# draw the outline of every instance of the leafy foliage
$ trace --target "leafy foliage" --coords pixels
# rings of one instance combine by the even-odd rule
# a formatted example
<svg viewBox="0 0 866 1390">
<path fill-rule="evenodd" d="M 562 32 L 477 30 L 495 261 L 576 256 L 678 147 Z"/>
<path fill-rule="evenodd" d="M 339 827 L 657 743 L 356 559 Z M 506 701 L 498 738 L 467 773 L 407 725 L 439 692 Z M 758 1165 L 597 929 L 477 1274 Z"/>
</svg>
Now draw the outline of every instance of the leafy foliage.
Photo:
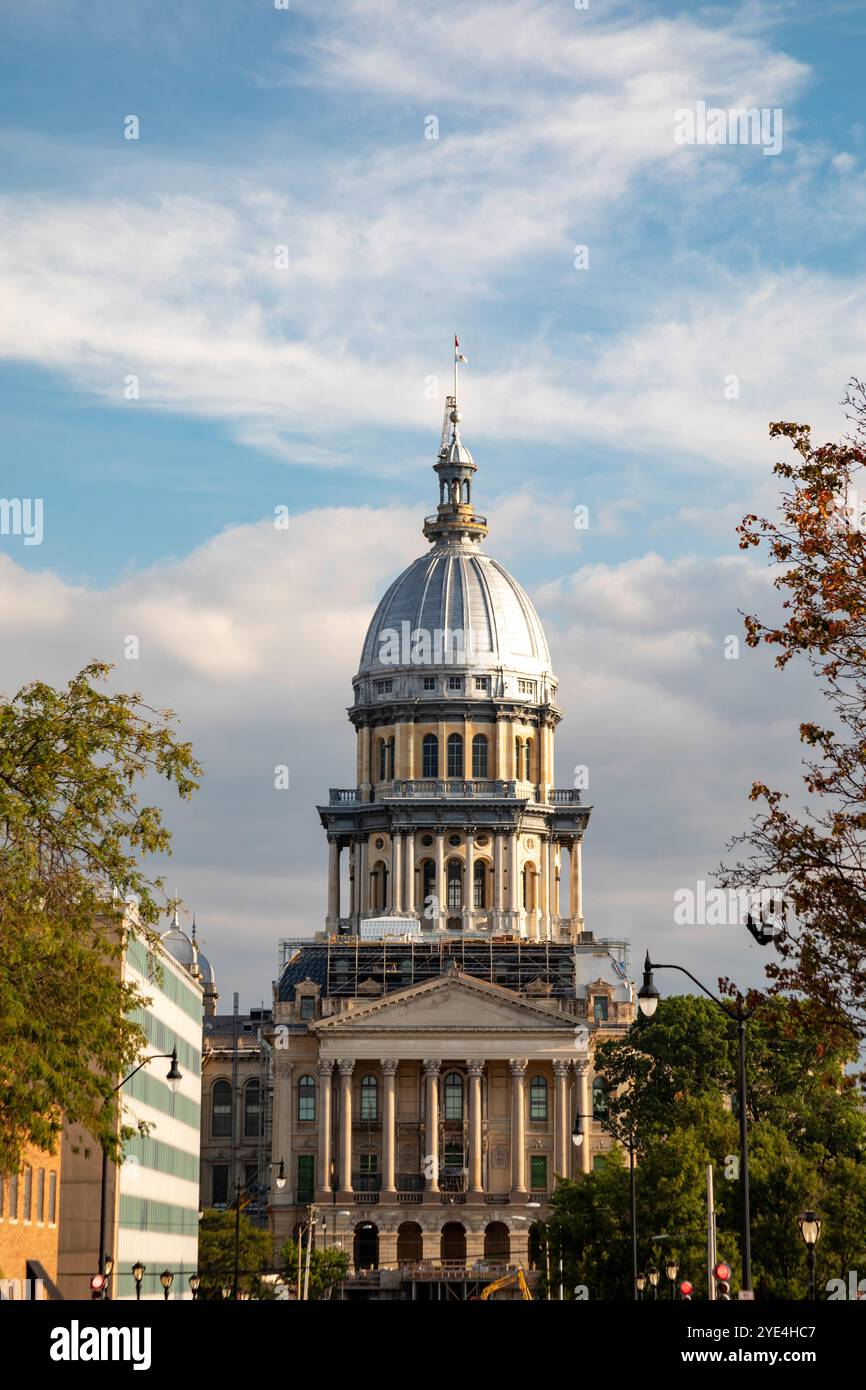
<svg viewBox="0 0 866 1390">
<path fill-rule="evenodd" d="M 181 797 L 189 798 L 201 775 L 189 744 L 176 740 L 171 712 L 150 709 L 138 694 L 107 694 L 95 684 L 106 679 L 111 667 L 92 661 L 60 691 L 37 681 L 0 703 L 0 1147 L 0 1171 L 16 1171 L 27 1143 L 52 1151 L 65 1117 L 83 1124 L 111 1153 L 117 1153 L 115 1083 L 118 1075 L 135 1063 L 145 1038 L 126 1014 L 143 1002 L 138 992 L 118 980 L 118 960 L 124 948 L 120 914 L 112 900 L 135 898 L 143 935 L 152 934 L 160 912 L 161 879 L 151 880 L 140 866 L 142 856 L 169 851 L 171 838 L 158 808 L 139 802 L 138 783 L 152 775 L 174 784 Z"/>
<path fill-rule="evenodd" d="M 750 1000 L 757 1007 L 748 1025 L 747 1105 L 749 1114 L 753 1276 L 759 1298 L 803 1298 L 807 1287 L 804 1248 L 795 1221 L 800 1211 L 812 1205 L 825 1220 L 817 1255 L 818 1286 L 866 1265 L 866 1119 L 857 1080 L 844 1069 L 858 1054 L 852 1034 L 833 1036 L 809 1003 L 776 997 Z M 733 1100 L 736 1089 L 736 1037 L 734 1027 L 711 1001 L 693 995 L 663 998 L 652 1021 L 638 1019 L 625 1037 L 606 1040 L 596 1049 L 596 1065 L 610 1087 L 609 1122 L 612 1133 L 635 1140 L 639 1268 L 661 1267 L 670 1253 L 695 1285 L 697 1296 L 706 1296 L 706 1166 L 714 1166 L 719 1255 L 731 1264 L 736 1284 L 740 1277 L 741 1202 L 738 1161 L 738 1127 Z M 567 1291 L 585 1283 L 592 1298 L 630 1298 L 632 1271 L 629 1178 L 622 1151 L 614 1149 L 602 1168 L 557 1189 L 550 1231 L 553 1270 L 562 1252 Z"/>
<path fill-rule="evenodd" d="M 320 1250 L 314 1246 L 310 1254 L 309 1299 L 321 1300 L 330 1297 L 332 1293 L 347 1276 L 349 1269 L 349 1257 L 344 1251 L 332 1245 Z M 298 1244 L 291 1239 L 282 1248 L 279 1254 L 279 1262 L 285 1278 L 293 1287 L 297 1287 L 298 1273 Z M 307 1251 L 305 1242 L 301 1258 L 301 1280 L 304 1284 Z"/>
<path fill-rule="evenodd" d="M 199 1228 L 199 1273 L 201 1281 L 198 1297 L 210 1300 L 220 1300 L 227 1296 L 224 1291 L 231 1290 L 234 1278 L 236 1213 L 234 1209 L 222 1211 L 210 1209 L 203 1213 Z M 253 1225 L 241 1211 L 239 1228 L 238 1289 L 241 1296 L 252 1299 L 267 1299 L 273 1296 L 269 1285 L 262 1281 L 262 1272 L 270 1268 L 272 1253 L 272 1240 L 267 1231 Z"/>
<path fill-rule="evenodd" d="M 807 425 L 781 422 L 770 426 L 770 436 L 790 439 L 795 461 L 776 464 L 774 472 L 785 481 L 778 521 L 747 515 L 738 528 L 741 548 L 764 547 L 776 572 L 774 585 L 784 596 L 782 622 L 768 625 L 752 614 L 745 617 L 748 644 L 776 650 L 776 666 L 782 670 L 797 655 L 808 660 L 827 705 L 828 725 L 806 720 L 800 725 L 807 804 L 799 815 L 790 809 L 783 794 L 756 780 L 749 795 L 761 807 L 747 832 L 732 843 L 746 848 L 745 857 L 722 873 L 726 884 L 781 889 L 790 917 L 788 930 L 779 943 L 779 957 L 766 968 L 773 991 L 802 993 L 820 1005 L 828 1022 L 842 1021 L 866 1036 L 866 500 L 860 501 L 866 453 L 866 388 L 854 379 L 846 397 L 855 431 L 845 442 L 814 447 Z"/>
</svg>

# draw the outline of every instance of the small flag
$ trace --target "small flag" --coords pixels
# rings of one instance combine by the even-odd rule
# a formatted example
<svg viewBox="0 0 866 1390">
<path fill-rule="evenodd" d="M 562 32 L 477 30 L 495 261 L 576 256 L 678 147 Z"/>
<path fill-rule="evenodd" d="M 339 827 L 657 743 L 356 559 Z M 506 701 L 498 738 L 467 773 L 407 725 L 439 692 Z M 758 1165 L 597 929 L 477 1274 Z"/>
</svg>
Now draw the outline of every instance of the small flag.
<svg viewBox="0 0 866 1390">
<path fill-rule="evenodd" d="M 455 345 L 455 362 L 460 362 L 467 363 L 468 359 L 460 352 L 458 337 L 455 335 L 454 343 Z"/>
</svg>

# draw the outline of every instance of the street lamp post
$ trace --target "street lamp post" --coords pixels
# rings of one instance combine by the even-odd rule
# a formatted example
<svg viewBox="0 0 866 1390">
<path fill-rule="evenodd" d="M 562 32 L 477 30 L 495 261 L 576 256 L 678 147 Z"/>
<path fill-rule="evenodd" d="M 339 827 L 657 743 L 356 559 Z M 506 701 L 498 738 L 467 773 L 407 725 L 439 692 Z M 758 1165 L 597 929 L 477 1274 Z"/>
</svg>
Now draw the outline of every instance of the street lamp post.
<svg viewBox="0 0 866 1390">
<path fill-rule="evenodd" d="M 174 1277 L 174 1273 L 166 1269 L 160 1275 L 160 1279 L 164 1292 L 164 1300 L 167 1301 L 169 1297 L 169 1293 Z"/>
<path fill-rule="evenodd" d="M 807 1210 L 800 1214 L 797 1219 L 798 1227 L 807 1249 L 808 1291 L 807 1297 L 808 1301 L 816 1301 L 815 1268 L 815 1248 L 821 1233 L 822 1223 L 813 1210 Z"/>
<path fill-rule="evenodd" d="M 192 1294 L 193 1300 L 196 1302 L 201 1280 L 199 1274 L 196 1272 L 189 1276 L 189 1283 Z"/>
<path fill-rule="evenodd" d="M 660 1273 L 658 1269 L 654 1267 L 650 1267 L 647 1271 L 647 1279 L 653 1291 L 653 1299 L 657 1301 L 658 1291 L 658 1287 L 660 1280 Z"/>
<path fill-rule="evenodd" d="M 635 1134 L 631 1126 L 626 1144 L 629 1156 L 631 1227 L 632 1261 L 632 1283 L 634 1300 L 638 1301 L 637 1221 L 635 1159 Z M 572 1132 L 572 1142 L 578 1148 L 584 1141 L 583 1120 L 589 1121 L 594 1116 L 584 1115 L 578 1112 L 575 1116 L 574 1126 Z M 602 1116 L 597 1117 L 602 1126 L 612 1132 Z"/>
<path fill-rule="evenodd" d="M 742 1264 L 743 1268 L 742 1287 L 744 1292 L 752 1293 L 751 1255 L 747 1101 L 746 1078 L 746 1023 L 752 1013 L 738 1005 L 735 1009 L 730 1008 L 704 985 L 687 968 L 674 964 L 654 964 L 647 953 L 645 961 L 642 987 L 638 991 L 638 1001 L 642 1014 L 649 1019 L 655 1014 L 660 995 L 652 980 L 654 970 L 676 970 L 685 975 L 730 1018 L 736 1021 L 738 1036 L 738 1087 L 740 1170 L 742 1201 Z"/>
<path fill-rule="evenodd" d="M 111 1258 L 105 1249 L 108 1220 L 108 1149 L 103 1145 L 102 1157 L 99 1244 L 98 1255 L 99 1271 L 104 1274 L 108 1272 L 106 1267 Z M 126 1083 L 144 1067 L 154 1060 L 171 1060 L 171 1065 L 165 1078 L 174 1091 L 183 1077 L 178 1066 L 176 1046 L 170 1054 L 153 1054 L 146 1057 L 126 1076 L 113 1087 L 113 1093 L 117 1093 Z"/>
<path fill-rule="evenodd" d="M 636 1276 L 635 1281 L 636 1298 L 640 1301 L 642 1301 L 643 1295 L 647 1282 L 647 1275 L 642 1272 Z"/>
<path fill-rule="evenodd" d="M 242 1184 L 238 1178 L 235 1183 L 236 1194 L 235 1199 L 235 1228 L 233 1278 L 230 1298 L 236 1302 L 239 1292 L 239 1266 L 241 1197 L 246 1188 L 259 1179 L 259 1169 Z M 284 1188 L 286 1181 L 283 1158 L 279 1163 L 276 1185 L 279 1191 Z M 266 1165 L 270 1169 L 276 1165 L 272 1162 Z"/>
<path fill-rule="evenodd" d="M 675 1287 L 679 1271 L 678 1263 L 670 1257 L 665 1264 L 665 1274 L 671 1285 L 671 1299 L 675 1299 Z"/>
<path fill-rule="evenodd" d="M 141 1284 L 146 1268 L 139 1260 L 132 1268 L 132 1274 L 135 1282 L 136 1294 L 136 1301 L 139 1301 L 141 1296 Z"/>
</svg>

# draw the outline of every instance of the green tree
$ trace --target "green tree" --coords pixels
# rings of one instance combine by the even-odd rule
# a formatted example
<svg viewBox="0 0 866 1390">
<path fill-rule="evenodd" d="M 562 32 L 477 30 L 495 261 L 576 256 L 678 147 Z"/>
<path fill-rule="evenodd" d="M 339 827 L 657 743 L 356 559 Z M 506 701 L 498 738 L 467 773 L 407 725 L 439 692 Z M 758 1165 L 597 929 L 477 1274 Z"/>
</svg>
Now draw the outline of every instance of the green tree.
<svg viewBox="0 0 866 1390">
<path fill-rule="evenodd" d="M 115 1083 L 118 1075 L 135 1063 L 145 1039 L 127 1014 L 143 1002 L 138 992 L 117 979 L 117 961 L 124 947 L 115 899 L 135 899 L 143 935 L 154 935 L 163 881 L 149 878 L 139 863 L 143 856 L 168 852 L 171 838 L 158 808 L 139 801 L 139 783 L 153 775 L 173 784 L 184 799 L 197 787 L 200 771 L 189 744 L 177 741 L 171 711 L 150 709 L 138 694 L 107 694 L 96 685 L 108 677 L 110 666 L 92 661 L 60 691 L 39 681 L 0 701 L 0 1141 L 0 1171 L 16 1171 L 27 1143 L 52 1151 L 65 1118 L 82 1123 L 112 1155 L 117 1153 Z"/>
<path fill-rule="evenodd" d="M 316 1300 L 330 1298 L 333 1292 L 348 1275 L 349 1267 L 349 1257 L 342 1249 L 332 1246 L 324 1249 L 313 1248 L 310 1254 L 309 1297 Z M 297 1288 L 298 1274 L 298 1246 L 294 1240 L 288 1240 L 279 1253 L 278 1262 L 283 1272 L 283 1276 L 292 1287 Z M 306 1263 L 306 1243 L 301 1258 L 301 1280 L 303 1285 Z"/>
<path fill-rule="evenodd" d="M 226 1211 L 207 1210 L 203 1213 L 199 1228 L 199 1272 L 201 1281 L 198 1297 L 216 1301 L 227 1296 L 233 1285 L 235 1258 L 236 1212 L 231 1209 Z M 239 1230 L 238 1287 L 241 1295 L 253 1299 L 272 1298 L 273 1294 L 269 1285 L 262 1281 L 262 1273 L 270 1268 L 272 1257 L 272 1241 L 268 1232 L 252 1224 L 247 1216 L 241 1212 Z"/>
</svg>

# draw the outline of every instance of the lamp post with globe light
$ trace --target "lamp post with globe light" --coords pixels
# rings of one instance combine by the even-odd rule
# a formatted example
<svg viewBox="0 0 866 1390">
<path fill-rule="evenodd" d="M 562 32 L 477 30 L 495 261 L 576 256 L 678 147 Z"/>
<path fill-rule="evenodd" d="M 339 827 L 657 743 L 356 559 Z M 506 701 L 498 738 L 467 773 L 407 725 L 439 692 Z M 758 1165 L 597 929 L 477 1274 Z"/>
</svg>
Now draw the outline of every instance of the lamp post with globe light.
<svg viewBox="0 0 866 1390">
<path fill-rule="evenodd" d="M 744 1009 L 741 1005 L 731 1008 L 714 994 L 687 969 L 679 965 L 653 963 L 647 951 L 644 967 L 643 983 L 637 994 L 638 1002 L 642 1015 L 649 1020 L 655 1014 L 660 996 L 653 979 L 654 970 L 675 970 L 684 974 L 731 1019 L 737 1023 L 738 1045 L 738 1090 L 740 1169 L 742 1204 L 742 1290 L 748 1297 L 752 1296 L 748 1135 L 746 1073 L 746 1038 L 745 1027 L 752 1011 Z"/>
<path fill-rule="evenodd" d="M 798 1228 L 807 1248 L 808 1289 L 807 1297 L 808 1301 L 816 1301 L 815 1268 L 815 1248 L 821 1233 L 822 1223 L 814 1211 L 808 1210 L 801 1213 L 797 1219 Z"/>
</svg>

